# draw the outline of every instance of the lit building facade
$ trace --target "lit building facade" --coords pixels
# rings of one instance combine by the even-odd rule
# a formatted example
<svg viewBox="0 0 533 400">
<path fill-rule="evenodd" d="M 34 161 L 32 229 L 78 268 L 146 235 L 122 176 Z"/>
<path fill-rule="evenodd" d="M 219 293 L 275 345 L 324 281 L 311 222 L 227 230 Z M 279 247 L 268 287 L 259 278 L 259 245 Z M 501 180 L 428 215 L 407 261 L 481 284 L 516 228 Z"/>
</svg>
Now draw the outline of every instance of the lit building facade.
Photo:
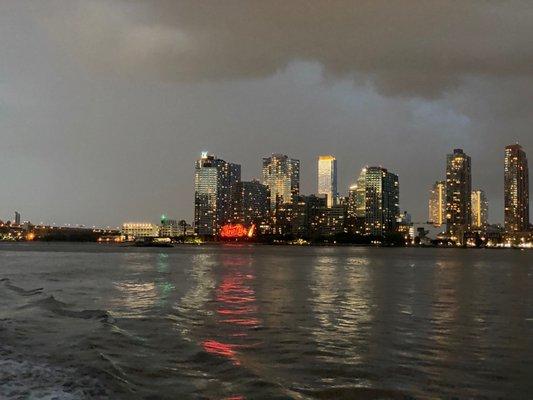
<svg viewBox="0 0 533 400">
<path fill-rule="evenodd" d="M 183 225 L 184 221 L 179 221 L 183 223 L 181 224 L 176 220 L 168 218 L 164 213 L 161 217 L 161 223 L 160 227 L 159 236 L 165 238 L 173 238 L 185 235 L 185 228 Z"/>
<path fill-rule="evenodd" d="M 464 234 L 470 230 L 471 226 L 471 194 L 472 190 L 471 179 L 471 158 L 464 153 L 462 149 L 454 149 L 453 154 L 447 154 L 446 175 L 446 216 L 447 232 L 460 243 L 463 243 Z"/>
<path fill-rule="evenodd" d="M 400 215 L 399 200 L 399 183 L 398 176 L 381 167 L 367 167 L 365 175 L 365 230 L 366 234 L 374 236 L 380 236 L 397 231 L 397 222 Z"/>
<path fill-rule="evenodd" d="M 312 208 L 311 205 L 308 209 L 309 215 L 309 225 L 310 235 L 327 236 L 332 236 L 337 234 L 346 232 L 347 206 L 345 205 L 338 204 L 330 207 L 320 207 Z"/>
<path fill-rule="evenodd" d="M 349 232 L 353 234 L 361 235 L 365 234 L 366 199 L 366 167 L 361 170 L 361 171 L 356 183 L 349 187 L 347 210 L 347 223 Z"/>
<path fill-rule="evenodd" d="M 488 224 L 488 201 L 484 191 L 482 190 L 473 190 L 471 196 L 472 223 L 472 229 L 484 231 Z"/>
<path fill-rule="evenodd" d="M 300 161 L 281 154 L 273 154 L 271 157 L 263 158 L 262 175 L 263 173 L 263 184 L 269 187 L 270 195 L 270 199 L 271 209 L 275 209 L 277 203 L 281 203 L 285 204 L 290 203 L 299 195 L 300 165 Z"/>
<path fill-rule="evenodd" d="M 529 187 L 528 164 L 526 154 L 523 149 L 519 144 L 510 145 L 505 147 L 504 176 L 504 213 L 505 229 L 507 233 L 520 232 L 526 232 L 529 228 Z"/>
<path fill-rule="evenodd" d="M 398 232 L 401 233 L 406 243 L 413 243 L 415 237 L 414 226 L 412 222 L 412 218 L 410 214 L 405 211 L 400 214 L 398 221 Z"/>
<path fill-rule="evenodd" d="M 331 207 L 336 204 L 338 196 L 337 187 L 337 162 L 334 156 L 330 155 L 322 155 L 318 157 L 317 192 L 320 195 L 327 195 L 327 207 Z"/>
<path fill-rule="evenodd" d="M 159 228 L 157 225 L 150 223 L 124 223 L 122 226 L 121 233 L 126 241 L 130 241 L 134 240 L 138 238 L 151 237 L 159 237 Z"/>
<path fill-rule="evenodd" d="M 432 187 L 430 191 L 429 203 L 428 210 L 429 208 L 428 221 L 435 227 L 439 227 L 445 224 L 446 220 L 446 185 L 445 181 L 437 181 Z"/>
<path fill-rule="evenodd" d="M 348 232 L 352 234 L 361 234 L 361 232 L 357 230 L 357 218 L 356 220 L 357 200 L 356 196 L 357 190 L 357 184 L 352 184 L 349 188 L 347 200 L 346 204 L 347 208 L 346 223 Z"/>
<path fill-rule="evenodd" d="M 217 235 L 222 225 L 233 222 L 235 211 L 234 200 L 236 196 L 237 187 L 241 177 L 241 169 L 240 165 L 226 162 L 204 152 L 199 160 L 196 161 L 195 170 L 195 201 L 194 224 L 196 234 L 212 236 Z"/>
<path fill-rule="evenodd" d="M 315 236 L 326 236 L 338 233 L 343 232 L 345 228 L 346 210 L 346 205 L 336 205 L 330 208 L 327 207 L 326 196 L 309 195 L 307 196 L 297 196 L 293 202 L 285 204 L 281 203 L 277 205 L 274 215 L 274 232 L 278 234 L 286 235 L 290 234 L 296 237 L 305 238 L 309 238 Z"/>
<path fill-rule="evenodd" d="M 273 230 L 275 234 L 282 235 L 292 235 L 296 237 L 307 237 L 309 230 L 309 198 L 314 197 L 315 196 L 298 196 L 290 203 L 283 203 L 279 202 L 276 206 L 273 215 Z"/>
<path fill-rule="evenodd" d="M 251 181 L 243 181 L 238 184 L 236 194 L 236 208 L 237 216 L 236 220 L 246 226 L 256 225 L 258 228 L 262 227 L 266 228 L 269 224 L 270 216 L 270 193 L 268 187 L 257 180 L 253 180 Z"/>
</svg>

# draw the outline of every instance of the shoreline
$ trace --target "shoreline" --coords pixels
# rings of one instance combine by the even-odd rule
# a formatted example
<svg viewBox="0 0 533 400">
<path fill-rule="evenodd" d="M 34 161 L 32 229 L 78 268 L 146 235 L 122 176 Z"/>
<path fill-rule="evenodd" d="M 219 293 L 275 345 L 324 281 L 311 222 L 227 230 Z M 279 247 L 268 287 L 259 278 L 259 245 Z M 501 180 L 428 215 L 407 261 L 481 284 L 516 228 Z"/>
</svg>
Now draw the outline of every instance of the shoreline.
<svg viewBox="0 0 533 400">
<path fill-rule="evenodd" d="M 156 248 L 160 249 L 167 248 L 214 246 L 214 247 L 225 246 L 229 247 L 234 246 L 241 246 L 245 245 L 250 246 L 293 247 L 346 247 L 394 249 L 404 248 L 407 249 L 451 249 L 474 250 L 533 250 L 532 248 L 514 246 L 508 247 L 485 246 L 479 247 L 457 246 L 439 246 L 425 245 L 399 246 L 387 245 L 365 244 L 335 243 L 308 243 L 304 244 L 290 243 L 268 243 L 244 241 L 214 241 L 199 243 L 174 243 L 170 246 L 136 246 L 133 244 L 122 242 L 123 243 L 83 241 L 0 241 L 0 248 L 6 245 L 15 245 L 28 246 L 40 244 L 45 245 L 94 245 L 103 246 L 107 248 Z"/>
</svg>

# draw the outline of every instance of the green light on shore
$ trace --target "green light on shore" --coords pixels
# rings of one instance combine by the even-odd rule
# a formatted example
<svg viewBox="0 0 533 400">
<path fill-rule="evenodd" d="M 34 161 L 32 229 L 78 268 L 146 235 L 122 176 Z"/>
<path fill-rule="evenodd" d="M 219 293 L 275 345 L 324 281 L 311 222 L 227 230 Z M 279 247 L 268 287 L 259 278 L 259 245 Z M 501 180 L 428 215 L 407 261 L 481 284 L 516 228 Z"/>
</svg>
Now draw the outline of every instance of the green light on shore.
<svg viewBox="0 0 533 400">
<path fill-rule="evenodd" d="M 162 223 L 166 221 L 167 218 L 165 214 L 162 214 L 161 217 L 161 221 Z"/>
</svg>

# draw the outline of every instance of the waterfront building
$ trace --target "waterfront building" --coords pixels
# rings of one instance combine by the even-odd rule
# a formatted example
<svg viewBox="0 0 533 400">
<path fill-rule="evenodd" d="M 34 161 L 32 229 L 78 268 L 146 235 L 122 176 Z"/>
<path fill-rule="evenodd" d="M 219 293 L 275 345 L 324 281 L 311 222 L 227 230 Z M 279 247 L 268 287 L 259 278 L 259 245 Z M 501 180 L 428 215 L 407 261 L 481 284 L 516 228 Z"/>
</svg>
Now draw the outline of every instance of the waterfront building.
<svg viewBox="0 0 533 400">
<path fill-rule="evenodd" d="M 364 170 L 365 180 L 365 234 L 373 236 L 380 236 L 397 231 L 397 221 L 400 215 L 399 202 L 399 183 L 398 176 L 381 167 L 368 167 Z"/>
<path fill-rule="evenodd" d="M 14 223 L 16 226 L 20 226 L 21 222 L 21 214 L 17 211 L 15 211 L 15 214 Z"/>
<path fill-rule="evenodd" d="M 195 166 L 195 199 L 194 222 L 195 230 L 198 235 L 204 235 L 213 236 L 218 234 L 221 226 L 225 224 L 233 222 L 235 214 L 234 200 L 236 196 L 237 186 L 241 178 L 241 169 L 240 165 L 224 161 L 204 152 L 199 160 L 197 160 Z"/>
<path fill-rule="evenodd" d="M 345 210 L 345 206 L 335 206 L 330 209 L 327 206 L 326 196 L 309 195 L 305 196 L 300 195 L 296 197 L 292 203 L 279 203 L 274 213 L 274 229 L 275 233 L 285 235 L 291 235 L 301 238 L 307 238 L 313 235 L 319 235 L 325 233 L 329 229 L 328 226 L 339 224 L 339 215 L 333 215 L 336 209 L 341 208 L 344 210 L 342 214 L 342 225 L 344 225 Z M 324 214 L 320 224 L 324 225 L 320 227 L 318 222 L 322 213 Z M 324 213 L 329 209 L 329 214 Z M 320 229 L 324 230 L 322 233 Z"/>
<path fill-rule="evenodd" d="M 337 189 L 337 162 L 334 156 L 330 155 L 322 155 L 318 157 L 317 189 L 318 195 L 327 195 L 327 207 L 331 207 L 337 203 L 338 194 Z"/>
<path fill-rule="evenodd" d="M 159 227 L 155 224 L 143 222 L 139 223 L 131 222 L 122 224 L 121 234 L 126 241 L 132 241 L 139 238 L 150 237 L 159 237 Z"/>
<path fill-rule="evenodd" d="M 347 222 L 346 220 L 348 231 L 351 233 L 355 233 L 356 211 L 356 207 L 357 201 L 356 203 L 357 184 L 352 184 L 349 188 L 348 193 L 346 205 L 347 205 Z"/>
<path fill-rule="evenodd" d="M 488 203 L 487 198 L 483 190 L 473 190 L 471 196 L 472 225 L 472 229 L 475 230 L 484 231 L 488 224 Z"/>
<path fill-rule="evenodd" d="M 402 234 L 405 243 L 414 243 L 415 235 L 414 226 L 412 222 L 412 217 L 407 211 L 403 211 L 400 215 L 398 219 L 398 232 Z"/>
<path fill-rule="evenodd" d="M 164 213 L 161 217 L 161 222 L 159 236 L 166 238 L 173 238 L 183 236 L 183 227 L 179 224 L 177 220 L 168 218 Z"/>
<path fill-rule="evenodd" d="M 518 144 L 510 145 L 505 147 L 504 176 L 504 213 L 505 229 L 507 233 L 515 233 L 527 231 L 529 228 L 529 188 L 528 165 L 527 157 L 522 147 Z"/>
<path fill-rule="evenodd" d="M 256 225 L 257 228 L 261 228 L 261 230 L 267 230 L 270 222 L 270 192 L 267 186 L 256 180 L 244 181 L 238 183 L 236 193 L 237 197 L 235 200 L 237 217 L 236 215 L 236 220 L 246 226 Z"/>
<path fill-rule="evenodd" d="M 349 189 L 347 211 L 347 221 L 348 231 L 353 234 L 359 235 L 363 235 L 365 232 L 366 200 L 366 186 L 365 182 L 366 178 L 366 167 L 362 169 L 362 170 L 355 184 L 351 185 Z"/>
<path fill-rule="evenodd" d="M 337 234 L 346 232 L 347 209 L 346 205 L 337 204 L 330 207 L 312 207 L 311 204 L 308 208 L 309 216 L 309 225 L 310 235 L 325 236 L 332 236 Z"/>
<path fill-rule="evenodd" d="M 286 203 L 278 202 L 273 214 L 273 221 L 274 233 L 280 235 L 291 235 L 297 237 L 307 237 L 308 233 L 308 222 L 309 218 L 308 203 L 306 196 L 297 196 L 292 203 Z"/>
<path fill-rule="evenodd" d="M 300 164 L 299 160 L 289 158 L 288 156 L 280 154 L 272 154 L 271 157 L 263 158 L 262 172 L 264 185 L 268 186 L 270 193 L 270 202 L 271 208 L 273 211 L 278 203 L 286 204 L 294 201 L 299 194 Z"/>
<path fill-rule="evenodd" d="M 462 149 L 454 149 L 453 153 L 447 155 L 446 172 L 446 215 L 447 233 L 459 243 L 464 243 L 464 234 L 470 230 L 471 226 L 471 194 L 472 190 L 471 183 L 471 158 L 464 153 Z"/>
<path fill-rule="evenodd" d="M 436 227 L 440 227 L 445 223 L 446 219 L 446 185 L 445 181 L 436 181 L 430 191 L 429 203 L 428 208 L 429 209 L 428 222 L 432 224 Z"/>
</svg>

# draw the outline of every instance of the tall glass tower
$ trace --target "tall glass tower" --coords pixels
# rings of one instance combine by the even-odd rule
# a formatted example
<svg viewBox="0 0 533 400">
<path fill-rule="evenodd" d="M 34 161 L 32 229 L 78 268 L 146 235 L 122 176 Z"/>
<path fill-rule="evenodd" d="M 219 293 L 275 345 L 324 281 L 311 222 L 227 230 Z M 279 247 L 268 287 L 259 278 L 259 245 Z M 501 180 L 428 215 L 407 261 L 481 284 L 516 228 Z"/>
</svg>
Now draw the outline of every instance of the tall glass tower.
<svg viewBox="0 0 533 400">
<path fill-rule="evenodd" d="M 529 187 L 528 164 L 526 154 L 519 144 L 510 145 L 505 147 L 504 176 L 504 214 L 505 228 L 508 233 L 528 231 L 529 227 Z"/>
<path fill-rule="evenodd" d="M 464 235 L 471 227 L 471 194 L 472 190 L 471 179 L 471 158 L 464 153 L 462 149 L 454 149 L 453 154 L 447 154 L 446 175 L 446 212 L 447 232 L 456 239 L 459 243 L 463 243 L 464 239 Z"/>
<path fill-rule="evenodd" d="M 263 158 L 263 165 L 262 172 L 264 185 L 268 186 L 270 193 L 270 197 L 271 209 L 275 209 L 277 203 L 281 204 L 292 203 L 299 193 L 300 160 L 292 159 L 285 155 L 281 154 L 272 154 L 272 157 Z"/>
<path fill-rule="evenodd" d="M 381 167 L 367 167 L 365 175 L 365 230 L 366 234 L 376 236 L 382 236 L 387 233 L 395 232 L 397 229 L 397 222 L 400 215 L 399 200 L 399 183 L 398 176 Z"/>
<path fill-rule="evenodd" d="M 330 155 L 321 155 L 318 159 L 318 171 L 317 194 L 327 195 L 327 207 L 330 208 L 335 205 L 338 197 L 337 186 L 337 162 L 334 156 Z"/>
<path fill-rule="evenodd" d="M 218 235 L 221 226 L 231 221 L 234 217 L 234 205 L 235 193 L 238 188 L 238 184 L 241 179 L 241 169 L 240 165 L 226 162 L 204 152 L 199 160 L 197 160 L 195 166 L 195 205 L 194 216 L 195 230 L 198 235 Z"/>
</svg>

